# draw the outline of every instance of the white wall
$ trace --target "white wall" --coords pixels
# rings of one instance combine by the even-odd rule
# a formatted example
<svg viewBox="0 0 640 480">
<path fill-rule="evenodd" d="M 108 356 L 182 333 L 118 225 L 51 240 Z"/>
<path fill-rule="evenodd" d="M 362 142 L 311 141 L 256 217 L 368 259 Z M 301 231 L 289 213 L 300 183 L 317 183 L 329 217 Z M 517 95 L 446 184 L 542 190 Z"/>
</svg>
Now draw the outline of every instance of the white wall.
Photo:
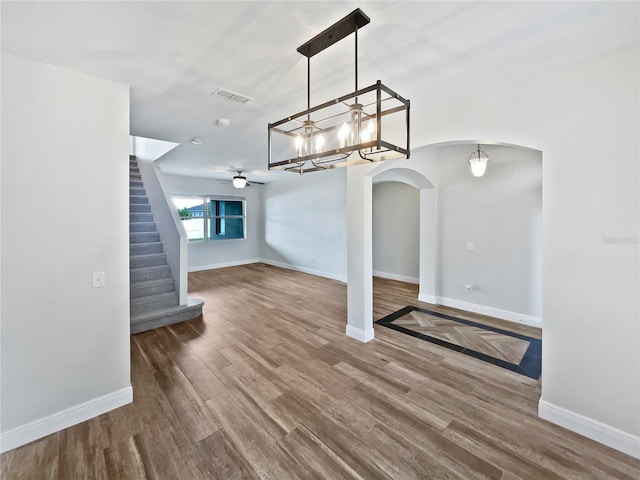
<svg viewBox="0 0 640 480">
<path fill-rule="evenodd" d="M 316 172 L 300 176 L 293 173 L 287 178 L 268 184 L 265 189 L 264 200 L 264 243 L 262 249 L 262 257 L 264 261 L 344 281 L 346 280 L 346 169 L 335 169 L 324 172 Z"/>
<path fill-rule="evenodd" d="M 392 181 L 373 184 L 373 210 L 372 217 L 373 239 L 373 274 L 377 276 L 415 283 L 419 282 L 420 193 L 418 189 L 403 183 Z"/>
<path fill-rule="evenodd" d="M 128 198 L 129 94 L 127 86 L 2 53 L 1 238 L 2 257 L 1 404 L 2 450 L 6 450 L 131 401 L 129 357 L 129 273 Z M 92 288 L 92 272 L 105 272 L 106 282 L 104 288 Z"/>
<path fill-rule="evenodd" d="M 528 317 L 529 323 L 540 324 L 542 313 L 542 167 L 540 151 L 500 146 L 482 145 L 490 159 L 487 171 L 483 177 L 476 178 L 471 175 L 467 159 L 476 146 L 468 144 L 438 148 L 438 203 L 440 223 L 440 270 L 439 294 L 442 303 L 473 310 L 481 310 L 486 307 L 502 311 L 502 318 L 510 318 L 509 314 Z M 466 292 L 465 283 L 472 283 L 472 292 Z M 467 248 L 469 243 L 476 245 L 474 251 Z"/>
<path fill-rule="evenodd" d="M 201 242 L 189 242 L 188 247 L 188 271 L 195 271 L 254 262 L 259 261 L 263 235 L 262 200 L 264 187 L 257 184 L 239 190 L 232 186 L 230 182 L 221 183 L 215 179 L 170 175 L 164 175 L 164 181 L 171 194 L 214 195 L 219 195 L 239 197 L 246 199 L 246 239 L 224 240 Z"/>
<path fill-rule="evenodd" d="M 579 64 L 569 68 L 451 104 L 431 108 L 432 114 L 424 118 L 426 131 L 431 131 L 434 139 L 469 138 L 470 132 L 481 138 L 495 138 L 512 143 L 536 147 L 543 151 L 543 295 L 544 315 L 543 383 L 542 400 L 636 436 L 640 435 L 640 344 L 638 252 L 639 120 L 639 56 L 637 49 Z M 608 237 L 632 238 L 632 243 L 605 243 Z M 482 123 L 466 115 L 462 112 L 484 111 Z"/>
<path fill-rule="evenodd" d="M 460 140 L 494 141 L 530 147 L 543 152 L 543 369 L 542 396 L 539 413 L 543 417 L 640 458 L 640 296 L 638 235 L 639 217 L 639 144 L 640 52 L 635 48 L 485 91 L 481 94 L 429 106 L 428 110 L 412 106 L 412 124 L 421 126 L 412 136 L 414 146 L 427 142 L 435 144 Z M 349 281 L 367 278 L 366 251 L 353 258 L 363 240 L 349 238 Z M 362 203 L 362 188 L 353 188 L 348 197 L 349 212 L 354 208 L 360 217 L 367 215 Z M 368 303 L 370 290 L 348 289 L 348 306 Z M 360 181 L 366 188 L 368 172 L 364 169 Z M 349 311 L 349 325 L 359 324 Z M 481 119 L 475 112 L 483 112 Z"/>
</svg>

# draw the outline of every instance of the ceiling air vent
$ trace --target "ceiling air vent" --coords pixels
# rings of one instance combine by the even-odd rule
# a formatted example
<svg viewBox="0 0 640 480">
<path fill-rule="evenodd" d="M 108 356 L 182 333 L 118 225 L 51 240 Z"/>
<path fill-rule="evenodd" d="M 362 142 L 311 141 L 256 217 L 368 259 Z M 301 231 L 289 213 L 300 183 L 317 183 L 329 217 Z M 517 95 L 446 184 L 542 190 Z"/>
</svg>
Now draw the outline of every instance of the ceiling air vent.
<svg viewBox="0 0 640 480">
<path fill-rule="evenodd" d="M 213 96 L 218 96 L 234 102 L 245 104 L 254 99 L 248 96 L 226 89 L 222 88 L 218 88 L 210 94 Z"/>
</svg>

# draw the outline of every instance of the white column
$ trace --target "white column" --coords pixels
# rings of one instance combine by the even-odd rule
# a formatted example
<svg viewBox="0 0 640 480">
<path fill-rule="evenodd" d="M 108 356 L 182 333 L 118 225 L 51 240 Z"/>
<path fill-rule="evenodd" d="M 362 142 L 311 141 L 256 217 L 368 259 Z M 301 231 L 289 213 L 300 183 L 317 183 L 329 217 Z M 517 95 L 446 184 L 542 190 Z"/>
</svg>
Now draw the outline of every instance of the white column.
<svg viewBox="0 0 640 480">
<path fill-rule="evenodd" d="M 419 289 L 418 300 L 429 303 L 437 304 L 439 269 L 438 210 L 437 199 L 437 192 L 435 188 L 420 190 L 420 231 L 419 254 Z"/>
<path fill-rule="evenodd" d="M 357 167 L 348 167 L 347 172 L 347 234 L 348 316 L 346 331 L 347 335 L 362 342 L 368 342 L 374 338 L 372 308 L 373 310 L 372 265 L 372 178 L 364 175 L 362 169 Z"/>
</svg>

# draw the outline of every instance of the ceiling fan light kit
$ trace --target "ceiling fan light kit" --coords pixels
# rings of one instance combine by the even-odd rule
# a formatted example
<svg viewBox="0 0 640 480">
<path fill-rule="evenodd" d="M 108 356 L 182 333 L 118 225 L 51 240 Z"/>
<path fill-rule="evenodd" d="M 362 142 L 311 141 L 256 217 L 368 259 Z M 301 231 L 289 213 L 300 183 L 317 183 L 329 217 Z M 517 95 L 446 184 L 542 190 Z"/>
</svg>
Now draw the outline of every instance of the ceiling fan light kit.
<svg viewBox="0 0 640 480">
<path fill-rule="evenodd" d="M 409 158 L 410 152 L 409 134 L 410 120 L 410 102 L 386 86 L 379 79 L 375 84 L 358 89 L 358 30 L 369 23 L 370 19 L 359 8 L 351 13 L 298 48 L 298 52 L 307 57 L 307 109 L 268 125 L 268 166 L 270 170 L 277 169 L 302 173 L 365 163 L 401 158 Z M 355 33 L 355 91 L 313 107 L 310 104 L 310 58 L 351 34 Z"/>
<path fill-rule="evenodd" d="M 246 177 L 242 175 L 242 171 L 237 171 L 238 174 L 233 177 L 232 182 L 233 186 L 238 189 L 242 189 L 246 187 L 248 184 Z"/>
</svg>

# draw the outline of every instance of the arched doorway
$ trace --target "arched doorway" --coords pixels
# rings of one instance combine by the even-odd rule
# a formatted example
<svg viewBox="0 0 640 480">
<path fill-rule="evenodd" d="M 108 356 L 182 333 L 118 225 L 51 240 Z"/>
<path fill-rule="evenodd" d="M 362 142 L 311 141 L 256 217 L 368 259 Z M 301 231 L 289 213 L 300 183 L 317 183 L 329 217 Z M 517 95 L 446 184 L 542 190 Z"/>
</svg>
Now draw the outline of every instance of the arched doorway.
<svg viewBox="0 0 640 480">
<path fill-rule="evenodd" d="M 348 213 L 347 217 L 348 239 L 348 314 L 347 335 L 364 342 L 373 339 L 372 266 L 372 188 L 374 181 L 400 181 L 420 189 L 420 259 L 418 300 L 430 303 L 440 303 L 442 287 L 440 222 L 438 206 L 438 149 L 458 146 L 468 148 L 469 154 L 478 141 L 457 141 L 430 145 L 412 151 L 412 158 L 393 162 L 387 162 L 348 169 L 347 179 Z M 537 156 L 541 172 L 541 152 L 530 148 L 493 142 L 480 142 L 484 144 L 502 148 L 517 148 Z M 529 316 L 521 315 L 506 319 L 527 323 Z M 483 313 L 490 315 L 501 312 L 498 308 Z M 466 169 L 466 157 L 457 159 Z"/>
</svg>

